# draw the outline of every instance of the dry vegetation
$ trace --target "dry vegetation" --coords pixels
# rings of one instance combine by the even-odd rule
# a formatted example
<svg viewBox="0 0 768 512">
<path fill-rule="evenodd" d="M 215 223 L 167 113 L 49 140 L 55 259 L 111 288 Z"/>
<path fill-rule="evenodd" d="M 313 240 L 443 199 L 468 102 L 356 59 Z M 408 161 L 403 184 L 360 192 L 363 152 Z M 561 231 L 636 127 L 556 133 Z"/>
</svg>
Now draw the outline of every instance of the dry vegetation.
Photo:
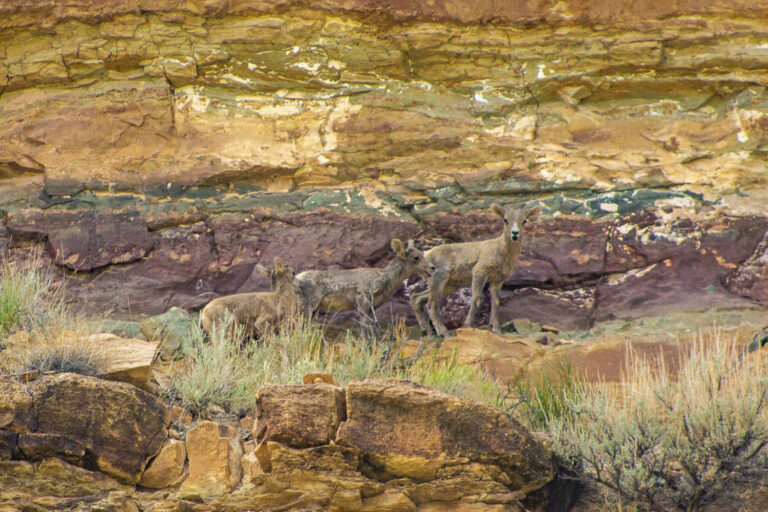
<svg viewBox="0 0 768 512">
<path fill-rule="evenodd" d="M 4 348 L 11 338 L 16 342 L 14 349 L 0 352 L 0 367 L 10 373 L 19 373 L 29 370 L 72 372 L 90 375 L 101 375 L 107 355 L 100 346 L 89 341 L 86 335 L 99 331 L 99 322 L 74 311 L 66 302 L 62 290 L 55 284 L 53 270 L 44 263 L 39 253 L 33 253 L 24 261 L 11 262 L 0 259 L 0 349 Z M 10 338 L 16 332 L 25 334 Z"/>
<path fill-rule="evenodd" d="M 269 335 L 262 341 L 244 340 L 241 331 L 231 326 L 231 317 L 215 327 L 209 340 L 205 339 L 203 332 L 199 329 L 189 345 L 186 362 L 173 372 L 170 393 L 196 414 L 205 415 L 216 410 L 235 413 L 241 413 L 254 408 L 256 391 L 265 383 L 291 384 L 301 383 L 303 375 L 311 373 L 330 373 L 342 386 L 355 379 L 376 378 L 405 378 L 459 396 L 492 402 L 498 394 L 498 388 L 490 378 L 474 367 L 459 364 L 453 360 L 443 360 L 426 357 L 417 359 L 400 357 L 400 348 L 404 342 L 403 329 L 394 328 L 379 340 L 362 339 L 349 331 L 339 340 L 328 339 L 322 325 L 295 316 L 281 332 Z"/>
<path fill-rule="evenodd" d="M 630 507 L 640 510 L 667 511 L 671 510 L 696 511 L 727 496 L 738 496 L 765 477 L 768 469 L 765 446 L 768 442 L 768 411 L 766 401 L 768 378 L 763 358 L 759 352 L 745 358 L 736 348 L 734 342 L 715 332 L 700 337 L 690 344 L 688 353 L 681 355 L 679 374 L 672 376 L 663 364 L 654 364 L 636 356 L 630 356 L 625 383 L 618 388 L 597 384 L 576 386 L 565 399 L 571 414 L 554 417 L 547 423 L 557 452 L 585 479 L 610 490 L 618 509 Z"/>
<path fill-rule="evenodd" d="M 744 357 L 731 341 L 716 331 L 687 344 L 674 375 L 663 365 L 630 355 L 623 385 L 581 384 L 567 365 L 547 375 L 530 377 L 501 390 L 496 381 L 475 367 L 428 355 L 406 359 L 400 355 L 406 337 L 403 325 L 378 333 L 373 339 L 348 332 L 340 338 L 329 338 L 321 324 L 294 317 L 285 328 L 258 341 L 250 340 L 227 318 L 207 336 L 199 325 L 190 331 L 182 362 L 175 366 L 166 392 L 200 417 L 220 413 L 241 414 L 253 409 L 256 391 L 265 383 L 300 383 L 304 374 L 328 372 L 343 386 L 353 379 L 394 377 L 408 379 L 458 396 L 488 402 L 511 414 L 527 427 L 550 436 L 556 453 L 586 482 L 604 490 L 602 510 L 696 511 L 742 494 L 766 477 L 768 460 L 765 447 L 768 443 L 767 374 L 760 352 Z M 20 264 L 0 262 L 0 369 L 15 374 L 32 368 L 100 375 L 105 354 L 85 336 L 72 336 L 74 328 L 81 333 L 98 332 L 98 326 L 69 308 L 54 283 L 52 270 L 33 257 Z M 14 350 L 1 350 L 12 339 Z"/>
</svg>

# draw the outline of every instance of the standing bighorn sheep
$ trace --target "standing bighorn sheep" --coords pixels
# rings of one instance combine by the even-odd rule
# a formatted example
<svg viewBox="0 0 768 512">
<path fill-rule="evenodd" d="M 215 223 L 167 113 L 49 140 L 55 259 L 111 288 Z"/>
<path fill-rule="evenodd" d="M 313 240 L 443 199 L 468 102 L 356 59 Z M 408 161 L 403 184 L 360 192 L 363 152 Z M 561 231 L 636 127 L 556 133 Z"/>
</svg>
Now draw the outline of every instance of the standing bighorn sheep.
<svg viewBox="0 0 768 512">
<path fill-rule="evenodd" d="M 434 271 L 434 266 L 425 260 L 424 253 L 415 247 L 411 239 L 406 246 L 398 239 L 393 239 L 391 244 L 396 256 L 386 268 L 363 268 L 339 270 L 312 270 L 301 272 L 296 278 L 301 288 L 306 315 L 310 315 L 319 309 L 326 311 L 359 310 L 363 306 L 377 307 L 392 297 L 405 280 L 414 273 L 427 277 Z"/>
<path fill-rule="evenodd" d="M 431 278 L 427 278 L 428 290 L 411 296 L 411 304 L 414 312 L 423 331 L 427 333 L 432 332 L 429 322 L 422 311 L 424 303 L 428 302 L 429 318 L 440 336 L 447 337 L 448 331 L 440 315 L 439 308 L 442 299 L 460 288 L 471 284 L 472 291 L 470 309 L 464 323 L 465 327 L 472 326 L 476 312 L 482 302 L 485 283 L 489 284 L 491 299 L 490 325 L 494 332 L 500 332 L 500 324 L 498 316 L 499 294 L 504 278 L 512 274 L 516 266 L 521 249 L 523 224 L 540 213 L 540 208 L 521 210 L 510 207 L 503 208 L 495 204 L 490 209 L 504 221 L 504 232 L 499 237 L 482 241 L 446 244 L 435 247 L 425 252 L 426 258 L 435 265 L 436 269 Z"/>
<path fill-rule="evenodd" d="M 274 257 L 274 269 L 270 270 L 259 264 L 255 268 L 270 280 L 272 291 L 235 294 L 214 299 L 204 307 L 201 313 L 201 320 L 204 330 L 210 335 L 214 323 L 222 320 L 227 312 L 231 315 L 235 323 L 244 326 L 246 335 L 262 337 L 270 331 L 276 329 L 285 317 L 298 310 L 301 299 L 293 268 L 285 266 L 280 257 Z"/>
</svg>

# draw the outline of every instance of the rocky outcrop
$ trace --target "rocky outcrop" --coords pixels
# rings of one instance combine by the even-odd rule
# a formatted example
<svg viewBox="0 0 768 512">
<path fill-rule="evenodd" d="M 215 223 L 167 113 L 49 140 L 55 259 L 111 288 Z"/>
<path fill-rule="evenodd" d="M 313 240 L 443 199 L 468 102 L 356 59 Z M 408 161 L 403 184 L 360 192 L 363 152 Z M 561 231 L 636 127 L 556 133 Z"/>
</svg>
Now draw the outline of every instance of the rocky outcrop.
<svg viewBox="0 0 768 512">
<path fill-rule="evenodd" d="M 111 334 L 104 333 L 89 336 L 89 342 L 102 345 L 106 350 L 104 375 L 105 379 L 128 383 L 146 391 L 150 391 L 150 380 L 151 372 L 155 362 L 159 343 L 138 339 L 127 339 Z"/>
<path fill-rule="evenodd" d="M 136 416 L 131 420 L 114 417 L 108 404 L 90 395 L 86 386 L 97 379 L 64 375 L 39 377 L 23 394 L 31 398 L 31 404 L 19 402 L 13 409 L 4 402 L 0 414 L 10 410 L 22 411 L 0 429 L 0 506 L 61 508 L 66 499 L 91 501 L 96 508 L 115 501 L 160 510 L 270 510 L 319 509 L 349 512 L 407 510 L 520 510 L 527 495 L 538 503 L 547 502 L 556 467 L 550 449 L 506 415 L 489 406 L 455 398 L 406 381 L 370 380 L 352 383 L 346 391 L 328 384 L 269 386 L 260 392 L 259 415 L 253 432 L 258 437 L 242 443 L 237 428 L 211 421 L 201 421 L 186 431 L 186 439 L 153 443 L 153 454 L 135 438 L 133 425 L 150 422 L 151 410 L 138 411 L 123 400 L 124 410 Z M 81 411 L 73 412 L 73 425 L 87 431 L 78 436 L 61 423 L 50 397 L 57 394 L 54 382 L 59 384 L 58 396 L 69 398 L 74 379 L 85 396 L 105 409 L 105 424 L 94 418 L 88 430 L 80 422 Z M 105 400 L 125 391 L 129 385 L 104 381 L 100 390 Z M 58 424 L 58 434 L 31 427 L 29 421 L 39 422 L 43 412 Z M 127 466 L 140 458 L 147 466 L 138 480 L 125 477 Z M 15 396 L 23 384 L 11 379 L 2 381 L 1 396 Z M 108 476 L 69 465 L 87 466 L 93 460 L 92 468 L 139 487 L 124 486 Z M 48 474 L 37 468 L 55 468 L 63 482 L 51 486 Z M 122 459 L 121 474 L 114 459 L 102 462 L 118 451 Z M 106 428 L 111 428 L 110 446 L 97 445 L 95 439 L 107 441 Z M 116 425 L 114 419 L 130 425 Z M 19 459 L 42 460 L 35 463 Z"/>
<path fill-rule="evenodd" d="M 31 460 L 39 460 L 54 456 L 90 469 L 97 469 L 125 483 L 133 484 L 137 482 L 149 458 L 155 455 L 163 445 L 169 420 L 165 408 L 159 399 L 129 384 L 103 381 L 99 379 L 73 374 L 46 375 L 26 385 L 10 377 L 0 379 L 0 415 L 3 419 L 0 430 L 19 433 L 17 440 L 18 450 Z"/>
<path fill-rule="evenodd" d="M 727 277 L 726 284 L 727 288 L 734 293 L 763 303 L 768 302 L 768 232 L 760 242 L 754 252 L 735 272 Z"/>
<path fill-rule="evenodd" d="M 138 485 L 142 487 L 157 489 L 161 489 L 172 486 L 180 481 L 184 471 L 186 459 L 186 447 L 184 442 L 176 439 L 169 439 L 154 459 L 149 464 L 139 480 Z"/>
<path fill-rule="evenodd" d="M 241 488 L 210 503 L 216 509 L 271 509 L 289 501 L 296 508 L 325 508 L 353 511 L 439 509 L 442 502 L 456 510 L 517 510 L 519 503 L 529 492 L 542 487 L 554 477 L 555 468 L 550 450 L 507 416 L 491 407 L 453 397 L 406 381 L 390 380 L 368 380 L 351 383 L 343 396 L 336 387 L 325 384 L 298 386 L 269 386 L 260 390 L 259 417 L 254 431 L 258 445 L 252 443 L 244 458 L 247 478 Z M 345 395 L 346 420 L 339 423 L 338 399 Z M 330 439 L 326 434 L 329 423 L 339 428 Z M 297 435 L 305 425 L 308 435 Z M 311 407 L 311 396 L 317 404 Z"/>
<path fill-rule="evenodd" d="M 274 441 L 298 448 L 302 448 L 328 444 L 334 440 L 340 423 L 346 419 L 346 409 L 343 389 L 326 384 L 288 386 L 266 385 L 257 392 L 256 405 L 258 413 L 257 420 L 253 430 L 253 436 L 256 442 Z"/>
<path fill-rule="evenodd" d="M 526 492 L 540 487 L 552 479 L 554 470 L 551 452 L 512 419 L 492 407 L 461 400 L 425 387 L 402 381 L 363 381 L 350 383 L 347 389 L 347 420 L 340 428 L 337 436 L 339 444 L 353 447 L 365 453 L 372 470 L 386 479 L 407 477 L 419 481 L 432 481 L 446 468 L 462 473 L 461 465 L 477 463 L 494 466 L 504 473 L 503 481 L 511 490 Z"/>
<path fill-rule="evenodd" d="M 368 1 L 195 3 L 69 2 L 13 0 L 0 6 L 0 33 L 5 43 L 0 63 L 0 248 L 42 242 L 79 303 L 91 309 L 111 309 L 124 314 L 157 314 L 173 306 L 196 309 L 217 295 L 267 289 L 253 265 L 280 256 L 296 269 L 378 264 L 385 259 L 390 238 L 418 236 L 422 245 L 492 236 L 501 226 L 482 212 L 493 202 L 542 205 L 544 218 L 532 228 L 518 272 L 505 283 L 502 317 L 522 316 L 579 329 L 603 320 L 766 301 L 759 284 L 767 275 L 757 247 L 768 228 L 762 151 L 766 143 L 765 49 L 753 42 L 768 34 L 768 5 L 730 0 L 709 6 L 698 2 L 475 2 L 471 8 L 455 2 L 372 2 Z M 460 295 L 448 306 L 446 317 L 459 319 L 466 303 Z M 402 295 L 387 310 L 408 313 Z"/>
<path fill-rule="evenodd" d="M 186 439 L 186 450 L 189 462 L 189 475 L 183 482 L 180 488 L 182 496 L 197 499 L 206 499 L 224 494 L 232 490 L 239 484 L 242 477 L 242 447 L 236 429 L 210 421 L 203 421 L 188 431 Z"/>
</svg>

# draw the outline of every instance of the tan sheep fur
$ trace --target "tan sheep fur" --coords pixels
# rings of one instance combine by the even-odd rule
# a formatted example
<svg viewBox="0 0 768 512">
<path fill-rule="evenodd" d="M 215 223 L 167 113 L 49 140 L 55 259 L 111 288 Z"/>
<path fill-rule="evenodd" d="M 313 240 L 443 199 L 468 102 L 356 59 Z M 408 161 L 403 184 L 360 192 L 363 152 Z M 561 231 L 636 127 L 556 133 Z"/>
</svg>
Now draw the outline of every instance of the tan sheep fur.
<svg viewBox="0 0 768 512">
<path fill-rule="evenodd" d="M 446 244 L 435 247 L 425 252 L 425 256 L 436 268 L 431 278 L 427 278 L 428 290 L 412 296 L 411 304 L 422 330 L 428 334 L 433 330 L 423 312 L 423 306 L 426 301 L 429 316 L 438 334 L 444 337 L 448 336 L 448 331 L 440 315 L 439 308 L 441 300 L 458 289 L 471 284 L 472 291 L 470 309 L 464 323 L 465 327 L 472 326 L 476 313 L 482 302 L 485 283 L 489 284 L 491 299 L 490 326 L 494 332 L 500 332 L 500 324 L 498 316 L 499 301 L 499 293 L 505 277 L 511 275 L 515 269 L 521 249 L 523 224 L 540 214 L 540 207 L 522 210 L 511 207 L 504 207 L 494 204 L 491 208 L 492 212 L 504 220 L 504 230 L 499 237 L 482 241 Z"/>
<path fill-rule="evenodd" d="M 405 246 L 399 239 L 392 239 L 391 246 L 395 253 L 395 257 L 386 268 L 364 268 L 337 270 L 311 270 L 302 272 L 296 276 L 302 291 L 305 314 L 309 315 L 320 309 L 327 311 L 356 310 L 363 306 L 375 308 L 391 298 L 406 279 L 415 273 L 424 276 L 430 275 L 434 268 L 424 257 L 424 253 L 415 247 L 411 239 Z"/>
<path fill-rule="evenodd" d="M 287 316 L 299 310 L 301 300 L 298 284 L 295 279 L 294 270 L 290 267 L 286 267 L 280 258 L 276 257 L 274 261 L 274 269 L 270 270 L 259 264 L 255 266 L 258 271 L 270 280 L 272 291 L 235 294 L 218 298 L 213 300 L 202 309 L 201 316 L 203 328 L 210 336 L 214 323 L 223 321 L 226 311 L 232 316 L 234 322 L 244 327 L 247 335 L 262 337 L 269 332 L 274 331 Z"/>
</svg>

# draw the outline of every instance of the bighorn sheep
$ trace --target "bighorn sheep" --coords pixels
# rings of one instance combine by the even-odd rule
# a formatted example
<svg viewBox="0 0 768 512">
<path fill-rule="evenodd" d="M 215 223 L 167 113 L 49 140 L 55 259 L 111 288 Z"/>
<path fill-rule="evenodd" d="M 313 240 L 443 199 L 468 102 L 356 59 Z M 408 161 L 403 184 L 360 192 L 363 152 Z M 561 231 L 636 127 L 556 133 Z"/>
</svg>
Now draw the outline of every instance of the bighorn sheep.
<svg viewBox="0 0 768 512">
<path fill-rule="evenodd" d="M 423 252 L 416 248 L 410 239 L 406 246 L 400 239 L 393 239 L 391 244 L 396 256 L 386 268 L 364 268 L 337 270 L 312 270 L 301 272 L 296 278 L 301 288 L 305 313 L 307 317 L 319 309 L 326 311 L 359 310 L 363 306 L 377 307 L 393 296 L 404 280 L 415 273 L 427 277 L 434 271 L 434 266 L 425 260 Z"/>
<path fill-rule="evenodd" d="M 490 210 L 504 220 L 504 231 L 499 237 L 482 241 L 446 244 L 435 247 L 425 252 L 425 256 L 436 268 L 431 278 L 427 278 L 428 290 L 411 296 L 411 304 L 420 326 L 425 333 L 433 332 L 429 323 L 423 312 L 423 303 L 428 302 L 429 318 L 440 336 L 448 337 L 448 331 L 440 315 L 439 308 L 442 299 L 460 288 L 471 284 L 472 291 L 470 309 L 464 323 L 465 327 L 472 326 L 476 312 L 482 302 L 485 283 L 489 284 L 491 299 L 490 325 L 494 332 L 500 332 L 500 324 L 498 316 L 499 301 L 499 293 L 505 277 L 513 273 L 521 250 L 523 224 L 540 214 L 540 207 L 522 210 L 511 207 L 504 208 L 494 204 Z"/>
<path fill-rule="evenodd" d="M 299 308 L 301 298 L 299 294 L 300 290 L 296 281 L 294 271 L 291 267 L 286 267 L 279 257 L 274 257 L 274 269 L 270 270 L 259 264 L 255 268 L 271 281 L 272 291 L 235 294 L 214 299 L 204 307 L 201 313 L 201 320 L 204 330 L 210 335 L 214 323 L 223 320 L 226 311 L 232 316 L 234 322 L 243 326 L 247 335 L 262 337 L 270 331 L 275 329 L 285 317 Z"/>
</svg>

